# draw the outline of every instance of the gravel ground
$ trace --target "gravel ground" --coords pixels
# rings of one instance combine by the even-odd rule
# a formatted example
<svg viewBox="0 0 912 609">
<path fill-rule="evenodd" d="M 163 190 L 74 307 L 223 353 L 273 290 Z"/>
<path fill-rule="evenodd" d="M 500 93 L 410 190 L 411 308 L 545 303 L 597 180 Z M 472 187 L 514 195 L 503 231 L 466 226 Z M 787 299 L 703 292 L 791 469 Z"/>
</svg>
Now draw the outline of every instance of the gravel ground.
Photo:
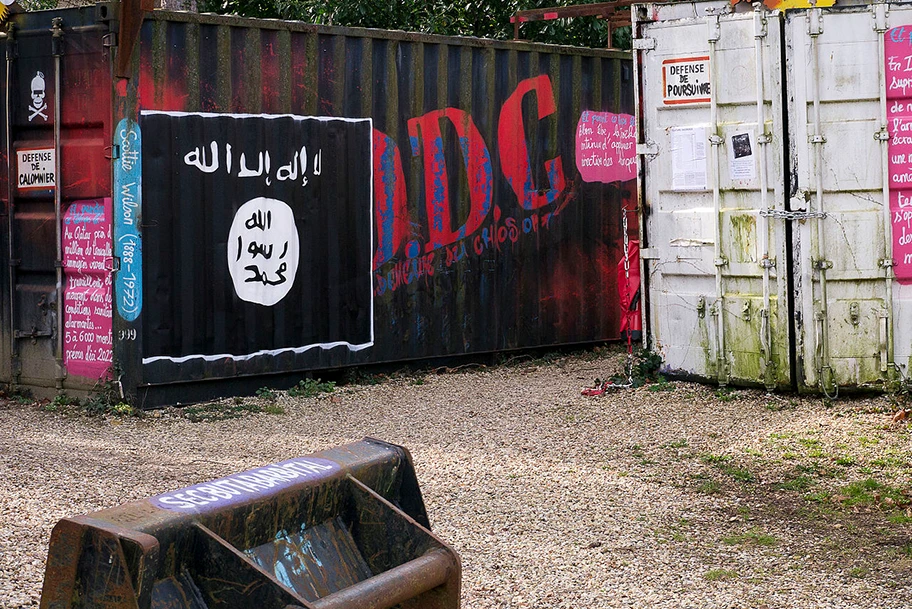
<svg viewBox="0 0 912 609">
<path fill-rule="evenodd" d="M 623 355 L 615 349 L 538 359 L 521 358 L 504 367 L 392 376 L 377 383 L 351 384 L 313 398 L 291 398 L 281 392 L 274 404 L 283 414 L 256 413 L 230 420 L 190 421 L 187 409 L 137 417 L 90 417 L 68 410 L 48 412 L 48 405 L 5 402 L 0 405 L 0 607 L 37 607 L 50 531 L 58 519 L 109 507 L 371 435 L 409 447 L 435 533 L 456 547 L 463 561 L 463 606 L 469 609 L 503 607 L 578 608 L 906 608 L 912 605 L 912 448 L 909 424 L 890 420 L 898 404 L 887 397 L 845 398 L 830 404 L 818 398 L 726 390 L 682 382 L 664 382 L 593 398 L 580 396 L 580 388 L 622 367 Z"/>
</svg>

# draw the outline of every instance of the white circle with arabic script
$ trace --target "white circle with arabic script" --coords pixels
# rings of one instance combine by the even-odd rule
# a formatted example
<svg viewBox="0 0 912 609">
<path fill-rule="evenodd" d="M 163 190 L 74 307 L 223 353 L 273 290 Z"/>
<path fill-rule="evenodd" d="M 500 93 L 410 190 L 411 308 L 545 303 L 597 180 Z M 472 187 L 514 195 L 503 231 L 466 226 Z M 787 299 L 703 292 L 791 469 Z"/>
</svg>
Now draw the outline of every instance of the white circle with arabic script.
<svg viewBox="0 0 912 609">
<path fill-rule="evenodd" d="M 245 301 L 267 306 L 275 305 L 286 296 L 294 282 L 299 262 L 299 238 L 292 209 L 285 203 L 276 199 L 257 197 L 243 204 L 236 213 L 230 229 L 227 246 L 228 268 L 238 297 Z"/>
</svg>

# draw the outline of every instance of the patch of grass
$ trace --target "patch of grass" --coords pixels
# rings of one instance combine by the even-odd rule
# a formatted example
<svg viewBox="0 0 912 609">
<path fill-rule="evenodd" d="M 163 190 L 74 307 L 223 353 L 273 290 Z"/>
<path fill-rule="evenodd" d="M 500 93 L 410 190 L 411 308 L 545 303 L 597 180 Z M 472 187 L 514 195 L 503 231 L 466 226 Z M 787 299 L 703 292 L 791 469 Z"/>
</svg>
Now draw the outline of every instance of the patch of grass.
<svg viewBox="0 0 912 609">
<path fill-rule="evenodd" d="M 737 572 L 731 570 L 721 569 L 711 569 L 705 573 L 703 577 L 708 581 L 716 581 L 734 579 L 739 576 Z"/>
<path fill-rule="evenodd" d="M 816 492 L 805 495 L 804 498 L 808 501 L 818 503 L 825 503 L 829 501 L 832 495 L 830 491 L 822 490 Z"/>
<path fill-rule="evenodd" d="M 864 506 L 879 507 L 887 509 L 909 505 L 912 501 L 909 496 L 900 489 L 880 482 L 872 478 L 854 482 L 842 488 L 840 494 L 836 496 L 843 505 L 850 506 Z"/>
<path fill-rule="evenodd" d="M 777 490 L 798 492 L 802 492 L 807 490 L 816 483 L 809 477 L 800 475 L 796 477 L 776 485 Z"/>
<path fill-rule="evenodd" d="M 687 438 L 681 438 L 683 439 L 675 440 L 664 445 L 663 444 L 663 448 L 670 449 L 674 449 L 685 448 L 689 446 Z"/>
<path fill-rule="evenodd" d="M 256 390 L 256 396 L 262 399 L 273 401 L 277 399 L 277 394 L 270 388 L 266 387 L 262 387 Z"/>
<path fill-rule="evenodd" d="M 296 385 L 288 390 L 289 397 L 314 397 L 322 393 L 332 393 L 335 389 L 336 383 L 332 381 L 323 382 L 319 379 L 303 379 Z"/>
<path fill-rule="evenodd" d="M 743 533 L 722 538 L 722 542 L 727 545 L 751 545 L 769 547 L 778 545 L 779 541 L 775 536 L 766 533 L 756 527 L 754 527 Z"/>
<path fill-rule="evenodd" d="M 651 392 L 664 392 L 675 391 L 676 387 L 675 384 L 668 381 L 662 378 L 658 383 L 652 384 L 647 387 L 647 390 Z"/>
<path fill-rule="evenodd" d="M 819 447 L 821 444 L 820 440 L 813 438 L 799 438 L 798 442 L 807 447 L 811 448 L 815 447 Z"/>
<path fill-rule="evenodd" d="M 861 566 L 857 566 L 852 568 L 848 572 L 848 576 L 856 578 L 864 578 L 869 572 L 869 568 Z"/>
<path fill-rule="evenodd" d="M 722 402 L 730 402 L 736 399 L 737 396 L 734 392 L 734 390 L 728 387 L 722 387 L 716 390 L 715 395 L 718 400 Z"/>
<path fill-rule="evenodd" d="M 42 404 L 41 410 L 48 412 L 60 412 L 80 405 L 80 400 L 65 393 L 61 393 L 54 396 L 54 398 L 49 402 Z"/>
<path fill-rule="evenodd" d="M 731 461 L 731 456 L 723 455 L 708 454 L 704 454 L 700 458 L 702 462 L 713 465 L 718 464 L 727 463 Z"/>
<path fill-rule="evenodd" d="M 32 396 L 30 391 L 26 390 L 19 390 L 9 396 L 10 400 L 20 405 L 29 405 L 35 402 Z"/>
<path fill-rule="evenodd" d="M 711 479 L 703 481 L 698 487 L 697 490 L 702 493 L 707 494 L 715 494 L 719 493 L 722 489 L 721 484 L 717 481 Z"/>
<path fill-rule="evenodd" d="M 893 524 L 902 525 L 908 524 L 912 524 L 912 515 L 908 512 L 894 512 L 888 516 L 888 521 Z"/>
<path fill-rule="evenodd" d="M 264 405 L 246 401 L 242 398 L 235 398 L 228 402 L 217 402 L 184 407 L 181 413 L 184 417 L 193 422 L 207 422 L 236 419 L 249 414 L 263 413 L 276 415 L 285 414 L 283 407 L 273 403 L 268 403 Z"/>
<path fill-rule="evenodd" d="M 834 459 L 835 463 L 838 465 L 846 467 L 850 466 L 855 465 L 856 461 L 854 457 L 850 455 L 843 455 Z"/>
<path fill-rule="evenodd" d="M 752 483 L 756 481 L 755 475 L 750 471 L 744 468 L 740 468 L 732 466 L 725 465 L 720 467 L 721 471 L 727 475 L 740 482 L 748 483 Z"/>
</svg>

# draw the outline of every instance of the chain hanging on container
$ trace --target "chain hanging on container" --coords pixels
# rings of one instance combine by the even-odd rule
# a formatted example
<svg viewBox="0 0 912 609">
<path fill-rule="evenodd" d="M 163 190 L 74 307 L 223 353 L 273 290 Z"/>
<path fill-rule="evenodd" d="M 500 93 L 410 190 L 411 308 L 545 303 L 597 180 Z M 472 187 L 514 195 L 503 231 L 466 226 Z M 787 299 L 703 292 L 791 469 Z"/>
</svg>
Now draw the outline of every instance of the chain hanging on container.
<svg viewBox="0 0 912 609">
<path fill-rule="evenodd" d="M 627 210 L 626 206 L 622 205 L 623 260 L 625 281 L 623 289 L 624 299 L 624 309 L 623 314 L 626 321 L 627 348 L 626 369 L 626 383 L 613 382 L 608 380 L 601 382 L 597 378 L 594 387 L 583 389 L 581 393 L 587 396 L 595 396 L 602 395 L 607 389 L 618 389 L 631 388 L 633 384 L 633 353 L 632 332 L 630 318 L 632 313 L 631 308 L 630 281 L 630 265 L 629 242 Z"/>
</svg>

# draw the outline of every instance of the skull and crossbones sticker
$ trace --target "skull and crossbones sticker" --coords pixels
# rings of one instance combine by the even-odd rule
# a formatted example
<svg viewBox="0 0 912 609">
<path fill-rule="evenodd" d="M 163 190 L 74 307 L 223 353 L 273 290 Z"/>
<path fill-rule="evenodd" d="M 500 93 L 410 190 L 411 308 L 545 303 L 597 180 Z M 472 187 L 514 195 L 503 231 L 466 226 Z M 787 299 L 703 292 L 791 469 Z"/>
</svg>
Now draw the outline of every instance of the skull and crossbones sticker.
<svg viewBox="0 0 912 609">
<path fill-rule="evenodd" d="M 44 75 L 41 71 L 37 71 L 36 75 L 31 81 L 31 103 L 29 107 L 30 114 L 28 119 L 30 123 L 39 116 L 46 121 L 48 120 L 46 96 L 46 83 Z"/>
</svg>

